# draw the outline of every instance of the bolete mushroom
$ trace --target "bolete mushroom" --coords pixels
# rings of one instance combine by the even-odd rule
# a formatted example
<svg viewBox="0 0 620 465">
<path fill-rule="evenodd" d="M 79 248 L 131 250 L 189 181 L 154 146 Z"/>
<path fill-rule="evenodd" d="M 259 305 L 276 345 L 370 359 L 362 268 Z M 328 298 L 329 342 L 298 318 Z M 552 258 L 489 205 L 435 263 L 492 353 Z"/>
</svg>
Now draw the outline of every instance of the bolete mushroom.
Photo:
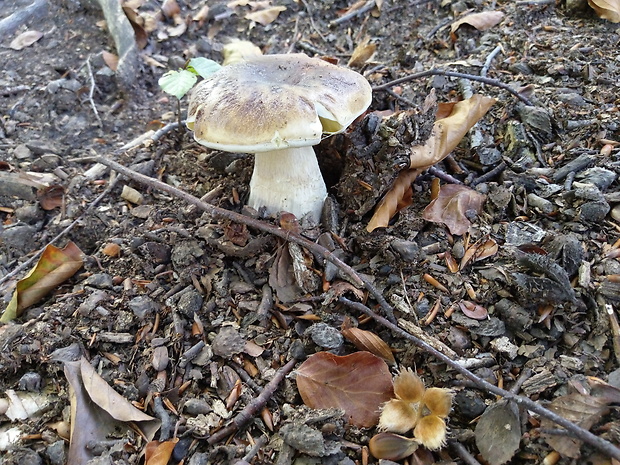
<svg viewBox="0 0 620 465">
<path fill-rule="evenodd" d="M 194 131 L 195 141 L 210 148 L 231 152 L 255 153 L 255 163 L 250 185 L 249 205 L 257 210 L 263 208 L 270 214 L 287 211 L 300 218 L 306 215 L 318 223 L 327 191 L 312 146 L 319 143 L 323 133 L 334 134 L 344 131 L 371 103 L 371 87 L 365 78 L 358 73 L 303 54 L 253 56 L 246 61 L 238 62 L 222 68 L 197 85 L 190 96 L 187 121 L 187 126 Z"/>
</svg>

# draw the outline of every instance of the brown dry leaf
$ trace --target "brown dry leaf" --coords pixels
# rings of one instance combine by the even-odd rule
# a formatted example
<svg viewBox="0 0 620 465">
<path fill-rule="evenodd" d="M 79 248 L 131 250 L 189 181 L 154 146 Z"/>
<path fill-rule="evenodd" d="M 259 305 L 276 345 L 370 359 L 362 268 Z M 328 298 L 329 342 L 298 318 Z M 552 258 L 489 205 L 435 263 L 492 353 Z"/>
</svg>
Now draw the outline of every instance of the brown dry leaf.
<svg viewBox="0 0 620 465">
<path fill-rule="evenodd" d="M 176 0 L 164 0 L 163 5 L 162 3 L 161 9 L 164 15 L 168 18 L 172 18 L 180 14 L 181 10 Z"/>
<path fill-rule="evenodd" d="M 479 320 L 483 320 L 487 319 L 488 315 L 487 309 L 479 305 L 469 301 L 459 301 L 459 306 L 464 314 L 468 317 L 474 319 Z"/>
<path fill-rule="evenodd" d="M 579 393 L 574 393 L 555 398 L 548 407 L 548 409 L 570 421 L 574 422 L 583 428 L 588 430 L 602 418 L 608 411 L 608 400 L 601 398 Z M 542 436 L 551 447 L 561 454 L 571 458 L 580 458 L 580 449 L 582 442 L 577 439 L 562 435 L 552 435 L 542 434 Z M 557 428 L 557 425 L 551 421 L 543 418 L 541 422 L 541 429 L 548 429 Z"/>
<path fill-rule="evenodd" d="M 384 432 L 373 436 L 369 442 L 369 449 L 374 458 L 394 461 L 401 460 L 412 455 L 418 448 L 420 444 L 414 439 L 388 432 Z"/>
<path fill-rule="evenodd" d="M 65 190 L 62 186 L 58 185 L 53 185 L 37 190 L 37 198 L 42 208 L 47 211 L 52 210 L 63 205 L 64 199 Z"/>
<path fill-rule="evenodd" d="M 318 409 L 329 408 L 338 408 L 343 409 L 350 423 L 359 427 L 371 427 L 377 424 L 379 419 L 379 406 L 388 401 L 394 396 L 392 384 L 392 378 L 387 365 L 382 359 L 368 352 L 361 351 L 345 356 L 339 356 L 326 352 L 320 352 L 311 356 L 298 368 L 296 381 L 299 391 L 304 402 L 309 407 Z"/>
<path fill-rule="evenodd" d="M 246 14 L 245 18 L 251 21 L 256 22 L 264 26 L 268 25 L 275 21 L 280 13 L 281 12 L 286 10 L 286 6 L 273 6 L 265 9 L 252 12 Z"/>
<path fill-rule="evenodd" d="M 42 32 L 32 30 L 30 31 L 26 31 L 17 36 L 10 44 L 9 47 L 14 50 L 21 50 L 33 44 L 37 41 L 44 36 Z"/>
<path fill-rule="evenodd" d="M 105 63 L 111 70 L 115 72 L 117 71 L 119 59 L 118 56 L 112 53 L 105 51 L 102 52 L 102 57 Z"/>
<path fill-rule="evenodd" d="M 608 20 L 614 23 L 620 23 L 620 0 L 587 0 L 590 7 L 594 9 L 596 13 L 600 18 Z"/>
<path fill-rule="evenodd" d="M 465 252 L 460 264 L 460 269 L 463 270 L 469 262 L 473 260 L 475 262 L 480 261 L 495 255 L 499 249 L 497 242 L 493 238 L 485 239 L 483 238 L 470 246 Z"/>
<path fill-rule="evenodd" d="M 453 184 L 443 185 L 440 191 L 439 196 L 434 200 L 424 209 L 423 218 L 428 221 L 445 224 L 453 235 L 463 235 L 469 230 L 471 223 L 465 213 L 472 212 L 480 213 L 485 197 L 472 189 L 465 186 Z"/>
<path fill-rule="evenodd" d="M 223 66 L 246 60 L 253 57 L 262 55 L 261 49 L 250 41 L 233 39 L 230 42 L 224 45 L 222 52 L 224 59 L 222 63 Z"/>
<path fill-rule="evenodd" d="M 480 418 L 475 429 L 475 436 L 476 444 L 483 458 L 490 464 L 497 465 L 501 465 L 511 460 L 515 453 L 519 448 L 521 437 L 521 423 L 518 408 L 513 402 L 502 400 L 487 408 Z"/>
<path fill-rule="evenodd" d="M 470 14 L 465 16 L 454 22 L 451 26 L 451 32 L 455 33 L 458 28 L 463 24 L 467 24 L 480 31 L 485 31 L 498 24 L 504 19 L 504 13 L 500 11 L 485 11 L 483 12 Z"/>
<path fill-rule="evenodd" d="M 55 288 L 75 274 L 83 265 L 83 252 L 73 242 L 69 242 L 62 250 L 50 244 L 46 247 L 38 262 L 29 274 L 17 283 L 15 291 L 1 318 L 0 322 L 6 323 L 20 316 L 23 310 L 39 301 Z"/>
<path fill-rule="evenodd" d="M 174 449 L 179 440 L 178 438 L 174 438 L 166 442 L 154 441 L 150 441 L 145 448 L 145 465 L 167 465 L 172 455 Z"/>
<path fill-rule="evenodd" d="M 410 168 L 426 168 L 435 164 L 444 159 L 459 143 L 465 135 L 487 112 L 496 101 L 496 99 L 476 94 L 470 98 L 448 106 L 440 106 L 441 111 L 445 112 L 448 107 L 452 112 L 447 116 L 439 119 L 435 122 L 431 135 L 424 145 L 413 147 L 411 153 L 411 163 Z"/>
<path fill-rule="evenodd" d="M 372 56 L 375 52 L 377 48 L 377 43 L 370 43 L 370 37 L 366 37 L 363 41 L 358 44 L 354 50 L 348 64 L 349 67 L 360 67 L 364 65 Z"/>
<path fill-rule="evenodd" d="M 330 287 L 330 288 L 324 296 L 323 305 L 326 306 L 330 305 L 347 292 L 353 293 L 358 300 L 362 301 L 364 297 L 364 291 L 355 287 L 351 284 L 345 281 L 335 281 Z"/>
<path fill-rule="evenodd" d="M 123 10 L 134 30 L 135 37 L 136 43 L 140 49 L 144 49 L 146 47 L 148 40 L 148 35 L 144 27 L 144 19 L 139 15 L 138 11 L 127 6 L 123 6 Z"/>
<path fill-rule="evenodd" d="M 425 168 L 419 169 L 409 169 L 401 172 L 395 180 L 393 185 L 376 207 L 375 211 L 366 229 L 369 233 L 380 227 L 387 227 L 391 218 L 399 211 L 412 203 L 412 190 L 411 185 L 417 177 Z"/>
<path fill-rule="evenodd" d="M 342 335 L 357 348 L 362 351 L 367 351 L 383 359 L 387 363 L 393 367 L 396 363 L 395 359 L 391 350 L 387 343 L 374 333 L 369 331 L 366 331 L 356 327 L 344 327 L 346 323 L 343 323 L 343 327 L 341 330 Z"/>
</svg>

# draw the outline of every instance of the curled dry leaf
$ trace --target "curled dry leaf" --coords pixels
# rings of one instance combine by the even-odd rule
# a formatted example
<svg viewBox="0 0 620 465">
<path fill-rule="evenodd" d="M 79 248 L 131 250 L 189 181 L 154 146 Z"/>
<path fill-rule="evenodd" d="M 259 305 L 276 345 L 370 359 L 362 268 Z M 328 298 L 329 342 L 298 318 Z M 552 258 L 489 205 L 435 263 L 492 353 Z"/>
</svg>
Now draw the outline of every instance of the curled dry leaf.
<svg viewBox="0 0 620 465">
<path fill-rule="evenodd" d="M 588 0 L 588 3 L 592 9 L 593 8 L 596 13 L 600 18 L 608 20 L 614 23 L 620 23 L 620 0 Z"/>
<path fill-rule="evenodd" d="M 488 317 L 488 313 L 487 309 L 481 306 L 469 301 L 459 301 L 459 306 L 465 315 L 470 318 L 478 320 L 483 320 Z"/>
<path fill-rule="evenodd" d="M 412 203 L 412 191 L 411 184 L 424 169 L 409 169 L 400 173 L 394 182 L 394 184 L 378 204 L 372 217 L 366 229 L 369 233 L 380 227 L 387 227 L 391 218 L 399 211 Z"/>
<path fill-rule="evenodd" d="M 423 213 L 423 218 L 428 221 L 445 224 L 452 234 L 459 235 L 465 234 L 469 230 L 471 223 L 468 218 L 468 212 L 480 213 L 485 197 L 472 189 L 465 186 L 453 184 L 449 184 L 442 187 L 437 198 L 430 203 L 425 209 Z"/>
<path fill-rule="evenodd" d="M 172 455 L 174 449 L 179 439 L 177 438 L 170 439 L 172 440 L 162 442 L 158 441 L 152 441 L 147 444 L 145 448 L 145 465 L 167 465 Z"/>
<path fill-rule="evenodd" d="M 119 59 L 118 56 L 112 53 L 108 52 L 104 50 L 102 53 L 102 57 L 105 63 L 111 70 L 115 72 L 117 71 Z"/>
<path fill-rule="evenodd" d="M 37 190 L 37 198 L 42 208 L 47 211 L 52 210 L 63 205 L 64 199 L 65 190 L 62 186 L 58 185 L 53 185 Z"/>
<path fill-rule="evenodd" d="M 362 351 L 367 351 L 381 358 L 390 365 L 394 366 L 396 362 L 392 352 L 390 348 L 386 342 L 382 340 L 379 336 L 372 332 L 363 330 L 356 327 L 341 328 L 341 331 L 343 336 L 357 348 Z"/>
<path fill-rule="evenodd" d="M 247 19 L 258 23 L 264 26 L 268 25 L 275 21 L 280 13 L 281 12 L 286 10 L 286 6 L 274 6 L 253 12 L 247 13 L 245 17 Z"/>
<path fill-rule="evenodd" d="M 348 64 L 349 67 L 360 67 L 364 65 L 372 56 L 375 52 L 377 48 L 376 43 L 370 43 L 370 37 L 366 37 L 363 41 L 358 44 L 354 50 Z"/>
<path fill-rule="evenodd" d="M 448 108 L 452 111 L 446 116 L 436 120 L 431 135 L 425 144 L 413 147 L 411 151 L 411 163 L 410 168 L 426 168 L 435 164 L 444 159 L 459 143 L 466 134 L 488 111 L 496 101 L 496 99 L 476 94 L 470 98 L 447 106 L 441 105 L 438 109 L 439 114 L 446 114 Z"/>
<path fill-rule="evenodd" d="M 75 274 L 83 265 L 83 252 L 73 242 L 69 242 L 62 250 L 50 244 L 45 248 L 38 262 L 29 274 L 17 283 L 15 291 L 0 320 L 5 323 L 20 316 L 24 309 L 38 302 L 52 290 Z"/>
<path fill-rule="evenodd" d="M 467 24 L 480 31 L 485 31 L 498 24 L 503 20 L 505 14 L 500 11 L 485 11 L 483 12 L 470 14 L 465 16 L 454 22 L 451 26 L 451 32 L 453 33 L 463 24 Z"/>
<path fill-rule="evenodd" d="M 17 36 L 9 45 L 13 50 L 21 50 L 33 44 L 40 39 L 44 34 L 38 31 L 30 30 L 32 31 L 26 31 Z"/>
<path fill-rule="evenodd" d="M 338 408 L 342 409 L 351 424 L 360 427 L 371 427 L 377 424 L 379 417 L 379 406 L 388 401 L 393 397 L 392 377 L 386 364 L 382 359 L 368 352 L 363 351 L 344 356 L 339 356 L 326 352 L 319 352 L 309 357 L 298 369 L 296 381 L 301 397 L 306 405 L 315 409 Z"/>
<path fill-rule="evenodd" d="M 463 270 L 470 261 L 476 262 L 493 256 L 499 251 L 499 247 L 496 241 L 491 238 L 486 239 L 482 239 L 473 244 L 466 251 L 460 263 L 460 269 Z"/>
</svg>

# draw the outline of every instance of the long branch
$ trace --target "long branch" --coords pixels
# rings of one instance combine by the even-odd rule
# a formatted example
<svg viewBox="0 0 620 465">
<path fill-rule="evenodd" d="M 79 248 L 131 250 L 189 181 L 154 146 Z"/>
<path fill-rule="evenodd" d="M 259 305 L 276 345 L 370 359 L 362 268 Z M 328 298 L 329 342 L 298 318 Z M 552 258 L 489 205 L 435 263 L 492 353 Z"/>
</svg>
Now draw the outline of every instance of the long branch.
<svg viewBox="0 0 620 465">
<path fill-rule="evenodd" d="M 376 313 L 366 306 L 360 303 L 352 301 L 344 297 L 340 297 L 338 301 L 349 307 L 362 312 L 400 336 L 405 338 L 443 362 L 459 373 L 468 378 L 482 389 L 510 400 L 552 421 L 570 431 L 574 437 L 591 445 L 611 457 L 620 459 L 620 449 L 611 443 L 595 435 L 589 431 L 568 420 L 526 397 L 502 389 L 484 380 L 425 342 L 402 329 Z"/>
</svg>

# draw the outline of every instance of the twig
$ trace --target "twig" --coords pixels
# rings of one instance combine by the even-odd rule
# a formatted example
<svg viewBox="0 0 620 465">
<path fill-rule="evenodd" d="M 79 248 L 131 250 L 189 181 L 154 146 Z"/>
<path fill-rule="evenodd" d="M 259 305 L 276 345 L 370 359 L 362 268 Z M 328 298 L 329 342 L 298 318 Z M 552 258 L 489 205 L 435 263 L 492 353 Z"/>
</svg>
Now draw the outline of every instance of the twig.
<svg viewBox="0 0 620 465">
<path fill-rule="evenodd" d="M 89 93 L 89 101 L 97 120 L 98 120 L 100 127 L 103 128 L 103 123 L 100 117 L 97 109 L 93 99 L 94 91 L 96 86 L 90 63 L 90 56 L 86 59 L 86 64 L 91 83 Z"/>
<path fill-rule="evenodd" d="M 48 4 L 47 0 L 35 0 L 33 3 L 25 7 L 19 9 L 9 16 L 1 20 L 0 21 L 0 37 L 9 37 L 14 32 L 23 24 L 33 18 L 43 17 L 47 12 L 48 8 Z"/>
<path fill-rule="evenodd" d="M 488 392 L 495 394 L 512 401 L 556 423 L 572 433 L 574 437 L 589 444 L 610 457 L 620 459 L 620 449 L 608 441 L 599 437 L 526 397 L 509 392 L 494 385 L 484 380 L 460 365 L 453 360 L 420 339 L 410 334 L 376 313 L 366 306 L 360 303 L 352 301 L 344 297 L 340 297 L 338 301 L 369 316 L 398 335 L 405 338 L 446 364 L 451 368 L 474 382 L 478 386 Z"/>
<path fill-rule="evenodd" d="M 365 5 L 360 8 L 350 12 L 344 15 L 337 19 L 330 22 L 328 27 L 333 27 L 348 21 L 369 11 L 373 8 L 376 4 L 375 0 L 368 0 Z"/>
<path fill-rule="evenodd" d="M 438 178 L 450 183 L 463 185 L 464 183 L 456 178 L 440 169 L 435 166 L 432 166 L 428 168 L 428 172 Z"/>
<path fill-rule="evenodd" d="M 116 185 L 120 178 L 117 177 L 112 180 L 107 188 L 70 224 L 57 235 L 53 238 L 42 248 L 27 260 L 6 275 L 0 278 L 0 285 L 27 268 L 41 256 L 47 246 L 55 243 L 69 232 L 76 226 L 83 216 L 99 204 L 111 191 Z"/>
<path fill-rule="evenodd" d="M 289 372 L 293 369 L 298 359 L 293 358 L 285 365 L 279 369 L 273 378 L 264 388 L 261 393 L 240 412 L 233 418 L 232 423 L 213 434 L 206 440 L 211 446 L 234 433 L 245 425 L 265 406 L 267 402 L 274 394 L 278 386 Z"/>
<path fill-rule="evenodd" d="M 168 193 L 187 202 L 216 217 L 247 225 L 248 226 L 273 235 L 280 238 L 300 245 L 334 264 L 348 276 L 354 284 L 366 288 L 379 304 L 390 321 L 395 321 L 392 307 L 385 299 L 381 292 L 364 276 L 359 274 L 349 266 L 324 247 L 305 238 L 299 234 L 276 227 L 272 225 L 201 201 L 192 195 L 158 180 L 138 173 L 120 164 L 103 157 L 93 157 L 91 161 L 98 162 L 111 168 L 124 176 L 151 187 Z"/>
<path fill-rule="evenodd" d="M 449 441 L 449 445 L 466 464 L 471 465 L 482 465 L 476 459 L 460 442 L 456 441 Z"/>
<path fill-rule="evenodd" d="M 510 86 L 498 80 L 480 76 L 438 69 L 433 69 L 413 74 L 373 87 L 373 92 L 383 91 L 393 86 L 409 81 L 434 75 L 461 78 L 468 79 L 480 82 L 484 84 L 491 85 L 503 89 L 512 94 L 527 105 L 533 106 L 532 102 Z"/>
<path fill-rule="evenodd" d="M 491 66 L 492 62 L 497 55 L 502 49 L 501 45 L 497 45 L 493 51 L 489 54 L 481 70 L 480 75 L 482 77 L 486 77 L 489 70 Z"/>
<path fill-rule="evenodd" d="M 469 185 L 474 186 L 487 181 L 493 179 L 507 168 L 506 162 L 502 162 L 486 173 L 478 177 L 471 182 Z"/>
</svg>

